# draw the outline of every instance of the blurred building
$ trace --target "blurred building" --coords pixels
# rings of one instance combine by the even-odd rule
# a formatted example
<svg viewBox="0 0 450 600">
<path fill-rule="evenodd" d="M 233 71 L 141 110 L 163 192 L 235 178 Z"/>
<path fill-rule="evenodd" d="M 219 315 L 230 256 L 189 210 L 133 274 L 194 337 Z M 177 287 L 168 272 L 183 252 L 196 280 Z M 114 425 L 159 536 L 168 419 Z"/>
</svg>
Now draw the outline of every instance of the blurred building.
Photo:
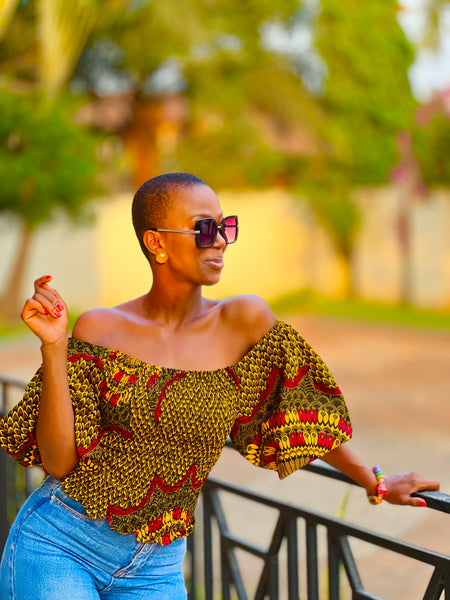
<svg viewBox="0 0 450 600">
<path fill-rule="evenodd" d="M 256 293 L 269 301 L 289 292 L 308 287 L 332 297 L 340 297 L 344 292 L 344 268 L 335 253 L 328 237 L 305 206 L 295 204 L 292 198 L 283 190 L 270 190 L 265 192 L 219 193 L 225 215 L 238 213 L 240 220 L 239 242 L 226 250 L 226 263 L 221 282 L 213 288 L 205 290 L 207 296 L 215 298 L 242 293 Z M 96 207 L 96 221 L 93 226 L 75 227 L 64 220 L 38 230 L 26 278 L 28 288 L 23 290 L 24 299 L 30 293 L 32 280 L 37 276 L 49 273 L 74 312 L 97 306 L 110 306 L 146 292 L 150 285 L 150 271 L 137 243 L 131 223 L 131 193 L 119 195 L 99 202 Z M 396 187 L 362 191 L 357 195 L 364 217 L 355 250 L 353 264 L 356 293 L 364 298 L 391 302 L 399 300 L 402 263 L 396 227 L 399 197 Z M 411 255 L 413 302 L 419 307 L 450 308 L 450 191 L 437 191 L 425 202 L 415 204 L 411 210 Z M 0 279 L 4 280 L 11 262 L 19 231 L 13 221 L 5 218 L 0 221 Z"/>
</svg>

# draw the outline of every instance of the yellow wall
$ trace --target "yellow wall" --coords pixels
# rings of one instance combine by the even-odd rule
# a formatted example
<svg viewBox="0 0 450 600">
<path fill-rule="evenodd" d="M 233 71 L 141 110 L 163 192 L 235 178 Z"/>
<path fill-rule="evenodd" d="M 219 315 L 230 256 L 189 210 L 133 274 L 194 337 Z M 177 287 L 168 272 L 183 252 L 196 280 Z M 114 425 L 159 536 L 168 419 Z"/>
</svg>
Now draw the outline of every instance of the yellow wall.
<svg viewBox="0 0 450 600">
<path fill-rule="evenodd" d="M 341 271 L 324 234 L 318 232 L 315 242 L 311 246 L 311 227 L 314 227 L 309 218 L 293 205 L 289 196 L 282 191 L 273 190 L 264 192 L 234 193 L 219 194 L 224 214 L 238 214 L 240 223 L 239 238 L 236 244 L 228 247 L 225 256 L 225 267 L 220 284 L 204 290 L 207 297 L 216 298 L 245 293 L 254 293 L 270 300 L 295 289 L 313 284 L 331 292 L 339 291 Z M 98 275 L 99 300 L 101 305 L 116 304 L 144 293 L 151 285 L 150 270 L 140 250 L 131 224 L 130 209 L 131 197 L 125 196 L 104 204 L 100 209 L 96 231 L 99 257 Z"/>
<path fill-rule="evenodd" d="M 219 285 L 204 290 L 206 295 L 214 298 L 243 293 L 255 293 L 269 300 L 306 286 L 335 297 L 342 294 L 345 273 L 331 246 L 329 239 L 306 209 L 293 202 L 289 195 L 278 189 L 263 192 L 219 193 L 224 214 L 239 214 L 240 230 L 238 242 L 226 249 L 226 265 Z M 37 277 L 46 273 L 54 275 L 54 283 L 75 313 L 97 306 L 111 306 L 145 293 L 151 285 L 150 269 L 140 249 L 131 224 L 131 197 L 131 193 L 101 200 L 96 206 L 97 219 L 94 226 L 75 227 L 62 217 L 37 231 L 23 287 L 23 300 L 32 293 L 32 282 Z M 398 200 L 395 189 L 387 187 L 382 189 L 361 191 L 359 197 L 363 220 L 355 251 L 354 270 L 358 294 L 368 299 L 398 301 L 401 263 L 395 228 Z M 435 193 L 425 202 L 416 205 L 412 210 L 414 301 L 417 306 L 450 308 L 450 193 L 444 190 Z M 0 280 L 4 281 L 12 263 L 19 236 L 19 229 L 15 221 L 5 217 L 0 219 Z"/>
<path fill-rule="evenodd" d="M 141 251 L 131 223 L 131 204 L 132 194 L 113 198 L 99 207 L 95 232 L 96 237 L 97 253 L 99 260 L 97 272 L 98 282 L 98 303 L 102 306 L 108 306 L 115 305 L 145 293 L 150 288 L 150 269 Z"/>
<path fill-rule="evenodd" d="M 278 189 L 261 192 L 219 193 L 224 214 L 239 214 L 240 229 L 238 242 L 226 250 L 226 263 L 221 282 L 216 286 L 205 290 L 205 295 L 215 298 L 244 293 L 255 293 L 270 301 L 285 293 L 308 286 L 330 296 L 342 296 L 345 289 L 345 268 L 334 251 L 327 235 L 317 224 L 310 211 L 297 203 L 284 191 Z M 356 198 L 361 207 L 362 221 L 360 234 L 356 243 L 353 270 L 357 293 L 364 298 L 395 302 L 399 299 L 402 262 L 396 231 L 396 223 L 399 197 L 395 188 L 387 187 L 370 190 L 361 190 Z M 145 292 L 151 286 L 150 271 L 135 238 L 130 215 L 131 194 L 106 202 L 100 206 L 96 236 L 97 243 L 99 300 L 102 305 L 111 305 Z M 450 303 L 450 198 L 447 191 L 436 192 L 425 202 L 414 205 L 411 210 L 413 278 L 413 291 L 415 303 L 420 306 L 448 307 Z"/>
</svg>

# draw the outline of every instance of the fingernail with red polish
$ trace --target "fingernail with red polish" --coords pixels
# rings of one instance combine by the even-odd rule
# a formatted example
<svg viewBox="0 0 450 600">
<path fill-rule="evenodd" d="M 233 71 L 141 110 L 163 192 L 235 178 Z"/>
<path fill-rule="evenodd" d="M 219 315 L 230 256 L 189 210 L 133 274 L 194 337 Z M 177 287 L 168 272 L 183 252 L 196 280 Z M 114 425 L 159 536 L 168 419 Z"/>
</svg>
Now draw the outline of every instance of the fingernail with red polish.
<svg viewBox="0 0 450 600">
<path fill-rule="evenodd" d="M 57 317 L 61 317 L 61 313 L 57 310 L 55 310 L 53 311 L 55 316 Z"/>
<path fill-rule="evenodd" d="M 45 307 L 44 309 L 44 314 L 47 315 L 49 314 L 49 312 Z"/>
<path fill-rule="evenodd" d="M 51 278 L 51 276 L 50 275 L 46 275 L 45 278 L 46 280 L 50 280 Z"/>
<path fill-rule="evenodd" d="M 61 303 L 57 303 L 56 306 L 56 308 L 60 311 L 61 311 L 65 308 L 64 307 Z"/>
<path fill-rule="evenodd" d="M 421 499 L 419 501 L 419 506 L 422 507 L 427 507 L 427 504 L 425 500 Z"/>
</svg>

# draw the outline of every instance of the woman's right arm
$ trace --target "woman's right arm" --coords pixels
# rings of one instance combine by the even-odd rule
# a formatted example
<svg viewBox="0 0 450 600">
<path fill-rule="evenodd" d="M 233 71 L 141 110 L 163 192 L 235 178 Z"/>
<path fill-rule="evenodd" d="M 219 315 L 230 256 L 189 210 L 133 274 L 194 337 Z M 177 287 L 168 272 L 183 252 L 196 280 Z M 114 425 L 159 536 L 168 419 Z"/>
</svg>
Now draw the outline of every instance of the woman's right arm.
<svg viewBox="0 0 450 600">
<path fill-rule="evenodd" d="M 44 276 L 34 282 L 35 293 L 25 304 L 21 317 L 28 327 L 40 338 L 43 364 L 42 387 L 36 431 L 36 438 L 43 465 L 46 471 L 59 479 L 70 473 L 76 465 L 79 459 L 76 449 L 73 411 L 69 388 L 67 370 L 68 321 L 67 308 L 58 293 L 48 285 L 51 280 L 51 276 Z"/>
</svg>

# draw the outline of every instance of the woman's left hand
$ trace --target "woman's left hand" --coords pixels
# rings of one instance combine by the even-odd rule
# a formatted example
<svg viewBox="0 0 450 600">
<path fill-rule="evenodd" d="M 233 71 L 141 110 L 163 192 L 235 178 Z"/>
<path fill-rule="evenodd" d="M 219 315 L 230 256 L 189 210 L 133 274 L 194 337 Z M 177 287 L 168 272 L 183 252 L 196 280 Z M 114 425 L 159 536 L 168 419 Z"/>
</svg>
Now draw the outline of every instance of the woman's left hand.
<svg viewBox="0 0 450 600">
<path fill-rule="evenodd" d="M 439 490 L 439 483 L 435 481 L 427 480 L 417 473 L 410 473 L 394 475 L 385 477 L 385 483 L 388 490 L 384 497 L 385 500 L 393 504 L 416 506 L 426 506 L 426 502 L 422 499 L 417 497 L 412 497 L 411 494 L 415 492 L 427 490 Z"/>
</svg>

